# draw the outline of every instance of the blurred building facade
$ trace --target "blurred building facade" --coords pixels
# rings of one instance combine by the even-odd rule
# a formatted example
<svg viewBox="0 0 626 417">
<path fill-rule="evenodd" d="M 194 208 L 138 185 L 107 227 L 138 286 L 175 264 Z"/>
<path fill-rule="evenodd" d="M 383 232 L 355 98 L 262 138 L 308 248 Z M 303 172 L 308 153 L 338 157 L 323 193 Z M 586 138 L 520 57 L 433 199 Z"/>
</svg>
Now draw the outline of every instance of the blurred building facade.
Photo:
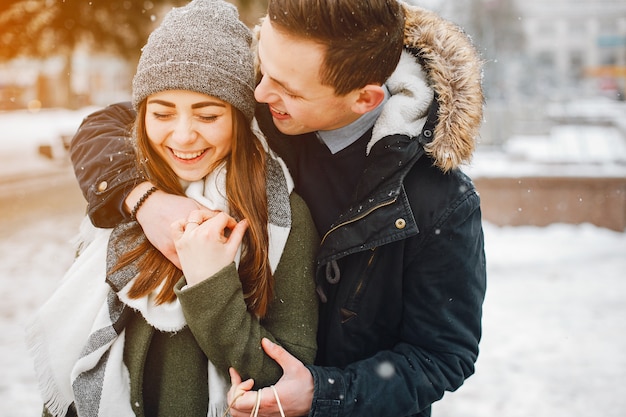
<svg viewBox="0 0 626 417">
<path fill-rule="evenodd" d="M 547 134 L 560 120 L 554 120 L 550 113 L 555 106 L 573 102 L 606 100 L 613 103 L 624 102 L 626 95 L 626 0 L 416 0 L 415 4 L 426 1 L 446 17 L 460 24 L 473 38 L 485 61 L 485 76 L 484 83 L 487 101 L 485 121 L 481 135 L 482 144 L 499 146 L 516 134 Z"/>
<path fill-rule="evenodd" d="M 69 70 L 65 58 L 61 56 L 46 58 L 19 58 L 0 64 L 0 110 L 31 109 L 57 107 L 77 108 L 89 105 L 105 105 L 130 98 L 130 88 L 133 72 L 132 64 L 116 56 L 108 54 L 87 53 L 86 51 L 74 51 Z M 65 72 L 71 72 L 71 77 L 63 76 Z M 69 95 L 71 102 L 66 101 Z M 70 95 L 65 93 L 69 89 Z"/>
<path fill-rule="evenodd" d="M 7 61 L 0 60 L 0 110 L 31 109 L 57 107 L 76 108 L 88 105 L 104 106 L 113 102 L 130 99 L 131 82 L 139 55 L 137 50 L 126 49 L 125 59 L 108 51 L 115 50 L 110 42 L 94 41 L 90 36 L 94 33 L 79 33 L 76 42 L 71 45 L 61 44 L 57 45 L 52 41 L 44 47 L 46 53 L 39 53 L 40 57 L 36 58 L 24 56 Z M 183 4 L 186 0 L 166 0 L 157 2 L 142 2 L 141 17 L 149 16 L 151 22 L 146 29 L 146 35 L 160 22 L 163 15 L 174 5 Z M 256 24 L 266 7 L 267 0 L 227 0 L 239 7 L 241 19 L 248 25 Z M 130 9 L 131 2 L 117 2 L 105 11 L 114 15 L 120 9 Z M 65 29 L 72 27 L 75 22 L 71 19 L 65 21 Z M 79 4 L 65 5 L 66 10 L 78 8 Z M 120 27 L 116 28 L 112 17 L 112 31 L 119 34 Z M 22 49 L 28 53 L 33 53 L 25 44 Z M 21 27 L 26 23 L 20 21 L 16 26 Z M 21 31 L 28 31 L 25 25 Z M 49 28 L 54 35 L 55 28 Z M 21 38 L 22 42 L 32 42 Z"/>
<path fill-rule="evenodd" d="M 474 39 L 486 60 L 485 85 L 488 100 L 506 102 L 507 104 L 570 100 L 583 97 L 603 96 L 623 100 L 626 90 L 626 0 L 405 0 L 432 9 L 463 26 Z M 0 109 L 24 108 L 35 103 L 45 107 L 68 106 L 61 99 L 63 89 L 70 89 L 71 107 L 89 104 L 102 105 L 129 97 L 130 85 L 135 63 L 128 63 L 118 58 L 79 50 L 74 52 L 70 67 L 60 58 L 38 59 L 18 59 L 8 62 L 0 62 Z M 508 32 L 518 39 L 505 43 L 497 42 Z M 262 12 L 260 6 L 248 20 L 253 23 Z M 509 14 L 493 14 L 493 9 L 507 9 Z M 63 73 L 71 73 L 69 84 Z M 528 107 L 531 112 L 537 109 L 534 103 Z"/>
<path fill-rule="evenodd" d="M 626 0 L 517 0 L 517 7 L 523 13 L 522 22 L 525 38 L 525 54 L 529 72 L 538 78 L 538 85 L 545 89 L 543 94 L 552 94 L 555 98 L 570 99 L 582 96 L 604 95 L 613 98 L 623 100 L 626 92 Z"/>
</svg>

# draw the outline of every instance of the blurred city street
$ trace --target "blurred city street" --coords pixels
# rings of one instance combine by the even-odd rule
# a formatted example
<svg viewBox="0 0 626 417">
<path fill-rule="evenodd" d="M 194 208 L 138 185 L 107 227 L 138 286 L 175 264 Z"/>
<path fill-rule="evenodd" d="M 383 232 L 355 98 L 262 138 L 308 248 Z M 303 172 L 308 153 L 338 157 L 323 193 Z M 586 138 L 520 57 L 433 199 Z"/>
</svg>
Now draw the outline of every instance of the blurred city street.
<svg viewBox="0 0 626 417">
<path fill-rule="evenodd" d="M 0 310 L 0 366 L 2 373 L 0 384 L 0 416 L 40 416 L 41 406 L 31 358 L 26 351 L 24 339 L 24 326 L 30 316 L 52 292 L 71 263 L 73 256 L 71 241 L 83 216 L 85 205 L 68 165 L 61 167 L 53 166 L 48 170 L 38 171 L 36 176 L 25 175 L 21 178 L 13 177 L 8 182 L 6 177 L 0 177 L 0 287 L 3 295 Z"/>
</svg>

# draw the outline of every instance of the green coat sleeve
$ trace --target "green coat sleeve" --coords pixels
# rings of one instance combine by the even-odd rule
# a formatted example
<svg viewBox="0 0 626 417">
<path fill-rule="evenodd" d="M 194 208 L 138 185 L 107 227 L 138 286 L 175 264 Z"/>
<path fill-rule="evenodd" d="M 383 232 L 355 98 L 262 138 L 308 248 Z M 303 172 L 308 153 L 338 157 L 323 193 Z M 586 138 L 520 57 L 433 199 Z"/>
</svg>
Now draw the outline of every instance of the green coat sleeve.
<svg viewBox="0 0 626 417">
<path fill-rule="evenodd" d="M 267 386 L 276 382 L 282 374 L 281 368 L 264 353 L 260 345 L 261 339 L 265 337 L 282 346 L 305 364 L 311 364 L 315 357 L 317 347 L 316 340 L 318 313 L 318 299 L 315 291 L 314 276 L 314 258 L 318 243 L 318 236 L 306 205 L 299 196 L 292 194 L 290 198 L 292 213 L 292 228 L 279 264 L 275 272 L 275 295 L 266 318 L 259 320 L 247 310 L 240 281 L 234 263 L 223 269 L 212 277 L 197 285 L 183 289 L 185 282 L 184 278 L 178 283 L 175 290 L 182 306 L 187 323 L 197 342 L 212 363 L 228 378 L 228 369 L 231 365 L 240 373 L 243 379 L 253 378 L 257 387 Z"/>
</svg>

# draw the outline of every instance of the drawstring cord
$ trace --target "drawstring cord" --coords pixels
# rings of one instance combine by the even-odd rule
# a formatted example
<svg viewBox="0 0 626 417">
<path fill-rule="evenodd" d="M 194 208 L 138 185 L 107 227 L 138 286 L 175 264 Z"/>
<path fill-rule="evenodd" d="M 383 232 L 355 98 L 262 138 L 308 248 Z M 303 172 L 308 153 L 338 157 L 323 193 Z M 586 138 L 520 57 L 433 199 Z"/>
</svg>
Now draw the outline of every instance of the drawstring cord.
<svg viewBox="0 0 626 417">
<path fill-rule="evenodd" d="M 325 273 L 326 281 L 331 284 L 335 284 L 339 283 L 341 276 L 341 272 L 338 264 L 336 260 L 332 260 L 326 264 L 326 268 Z M 316 285 L 316 291 L 322 303 L 327 303 L 327 297 L 325 292 L 321 284 Z"/>
</svg>

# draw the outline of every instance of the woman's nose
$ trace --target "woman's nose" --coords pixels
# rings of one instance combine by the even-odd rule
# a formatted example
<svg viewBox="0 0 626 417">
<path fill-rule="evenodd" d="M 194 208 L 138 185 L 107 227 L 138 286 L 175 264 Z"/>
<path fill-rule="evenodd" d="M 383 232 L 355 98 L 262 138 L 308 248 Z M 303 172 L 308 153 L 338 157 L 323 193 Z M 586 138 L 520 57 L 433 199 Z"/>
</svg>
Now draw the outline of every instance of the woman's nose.
<svg viewBox="0 0 626 417">
<path fill-rule="evenodd" d="M 186 118 L 181 117 L 177 122 L 174 128 L 173 135 L 172 135 L 174 140 L 181 144 L 185 144 L 194 142 L 197 138 L 197 134 L 193 120 Z"/>
</svg>

